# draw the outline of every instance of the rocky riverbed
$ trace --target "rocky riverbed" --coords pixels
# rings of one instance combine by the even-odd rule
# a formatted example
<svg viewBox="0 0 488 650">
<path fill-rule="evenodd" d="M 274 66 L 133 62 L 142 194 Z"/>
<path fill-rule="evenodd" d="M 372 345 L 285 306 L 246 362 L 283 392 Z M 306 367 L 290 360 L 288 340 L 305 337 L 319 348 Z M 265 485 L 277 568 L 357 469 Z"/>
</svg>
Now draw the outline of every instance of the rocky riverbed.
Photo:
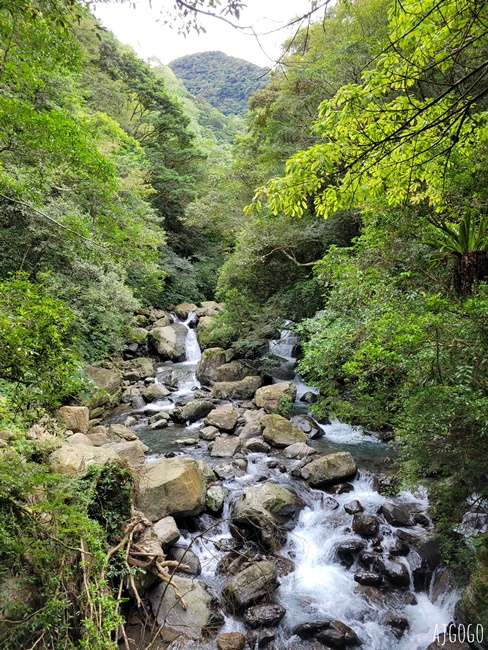
<svg viewBox="0 0 488 650">
<path fill-rule="evenodd" d="M 133 648 L 146 647 L 151 637 L 154 648 L 198 648 L 287 650 L 361 647 L 367 650 L 432 650 L 438 647 L 467 650 L 468 644 L 435 642 L 434 635 L 452 622 L 457 595 L 441 562 L 424 491 L 395 494 L 387 444 L 338 423 L 319 423 L 306 411 L 306 403 L 314 398 L 301 385 L 297 400 L 297 385 L 292 381 L 272 382 L 248 362 L 233 358 L 232 351 L 212 348 L 200 355 L 194 328 L 196 318 L 210 319 L 220 307 L 207 302 L 201 306 L 179 305 L 177 322 L 168 314 L 142 315 L 139 342 L 129 342 L 126 358 L 117 368 L 92 368 L 92 376 L 101 388 L 91 406 L 62 407 L 58 415 L 67 428 L 67 442 L 51 455 L 52 466 L 60 472 L 78 472 L 88 465 L 123 458 L 139 481 L 136 506 L 147 522 L 136 544 L 147 556 L 174 563 L 172 585 L 150 570 L 136 573 L 134 586 L 142 600 L 139 607 L 132 600 L 127 631 Z"/>
</svg>

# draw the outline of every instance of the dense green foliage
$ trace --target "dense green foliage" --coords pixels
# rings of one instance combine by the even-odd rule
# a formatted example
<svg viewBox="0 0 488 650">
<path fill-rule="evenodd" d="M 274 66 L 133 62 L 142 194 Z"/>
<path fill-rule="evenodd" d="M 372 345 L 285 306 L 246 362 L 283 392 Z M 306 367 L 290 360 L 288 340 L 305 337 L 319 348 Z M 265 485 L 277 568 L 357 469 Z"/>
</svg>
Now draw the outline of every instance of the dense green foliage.
<svg viewBox="0 0 488 650">
<path fill-rule="evenodd" d="M 183 82 L 188 91 L 193 95 L 202 97 L 225 115 L 241 115 L 245 113 L 250 96 L 257 90 L 267 83 L 267 69 L 217 51 L 192 54 L 182 57 L 171 62 L 170 67 L 173 71 Z"/>
</svg>

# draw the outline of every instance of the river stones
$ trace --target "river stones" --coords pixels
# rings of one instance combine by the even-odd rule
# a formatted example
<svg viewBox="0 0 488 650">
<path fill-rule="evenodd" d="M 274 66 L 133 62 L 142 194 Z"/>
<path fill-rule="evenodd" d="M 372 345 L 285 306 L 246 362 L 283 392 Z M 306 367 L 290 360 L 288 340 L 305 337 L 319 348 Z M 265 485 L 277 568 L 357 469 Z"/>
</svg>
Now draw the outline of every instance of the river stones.
<svg viewBox="0 0 488 650">
<path fill-rule="evenodd" d="M 312 417 L 305 415 L 296 415 L 291 418 L 291 422 L 305 433 L 309 439 L 316 439 L 322 437 L 324 434 L 324 432 L 320 426 Z"/>
<path fill-rule="evenodd" d="M 361 504 L 358 500 L 354 500 L 344 505 L 344 508 L 345 512 L 352 515 L 363 512 L 364 510 L 363 506 Z"/>
<path fill-rule="evenodd" d="M 220 406 L 211 411 L 206 418 L 205 423 L 209 426 L 215 427 L 222 431 L 229 432 L 233 431 L 237 423 L 239 416 L 239 414 L 236 409 L 229 405 L 223 405 L 225 406 Z"/>
<path fill-rule="evenodd" d="M 281 416 L 276 414 L 262 416 L 261 422 L 264 428 L 263 433 L 264 440 L 275 447 L 282 448 L 287 447 L 296 443 L 305 443 L 307 439 L 306 434 L 292 424 L 288 420 Z"/>
<path fill-rule="evenodd" d="M 359 585 L 378 587 L 383 583 L 383 579 L 381 575 L 377 573 L 373 572 L 365 571 L 361 571 L 354 574 L 354 579 Z"/>
<path fill-rule="evenodd" d="M 270 445 L 263 440 L 262 436 L 257 438 L 251 438 L 245 441 L 243 447 L 244 450 L 249 452 L 256 453 L 269 453 L 271 449 Z"/>
<path fill-rule="evenodd" d="M 379 530 L 379 519 L 374 515 L 363 513 L 358 513 L 354 515 L 352 525 L 354 532 L 359 535 L 365 537 L 373 537 L 377 535 Z"/>
<path fill-rule="evenodd" d="M 185 358 L 185 342 L 188 330 L 182 323 L 174 323 L 164 327 L 158 327 L 151 330 L 148 335 L 149 342 L 163 360 L 169 360 L 174 362 L 183 361 Z"/>
<path fill-rule="evenodd" d="M 180 421 L 191 423 L 206 417 L 215 406 L 211 401 L 203 399 L 198 399 L 189 402 L 179 409 L 174 409 L 173 414 L 173 418 Z"/>
<path fill-rule="evenodd" d="M 180 563 L 180 566 L 175 570 L 182 571 L 188 574 L 197 576 L 201 574 L 202 567 L 198 557 L 191 549 L 179 546 L 172 546 L 167 553 L 167 559 Z M 182 568 L 187 567 L 189 568 Z"/>
<path fill-rule="evenodd" d="M 206 491 L 203 473 L 195 460 L 187 458 L 170 458 L 157 460 L 147 467 L 146 475 L 141 482 L 139 495 L 137 500 L 138 506 L 151 521 L 156 521 L 169 515 L 178 516 L 194 516 L 202 512 L 205 506 L 205 495 Z"/>
<path fill-rule="evenodd" d="M 211 456 L 220 458 L 231 457 L 240 449 L 241 445 L 241 440 L 236 437 L 217 437 L 212 444 Z"/>
<path fill-rule="evenodd" d="M 286 613 L 286 609 L 279 604 L 273 603 L 275 604 L 266 604 L 253 606 L 245 611 L 244 616 L 246 623 L 253 628 L 271 626 L 276 626 L 284 616 Z"/>
<path fill-rule="evenodd" d="M 86 371 L 95 385 L 93 389 L 90 389 L 91 394 L 89 400 L 89 405 L 91 409 L 111 404 L 115 404 L 120 397 L 121 391 L 122 374 L 119 370 L 102 368 L 93 366 L 89 366 Z M 100 408 L 100 412 L 103 412 L 104 408 Z"/>
<path fill-rule="evenodd" d="M 231 513 L 233 524 L 244 527 L 244 534 L 248 529 L 255 535 L 264 547 L 276 549 L 285 541 L 285 535 L 278 529 L 293 518 L 302 505 L 299 499 L 292 493 L 281 486 L 271 483 L 265 483 L 255 487 L 250 487 L 239 497 L 233 503 Z"/>
<path fill-rule="evenodd" d="M 286 458 L 295 459 L 302 459 L 313 455 L 318 453 L 316 450 L 310 447 L 306 444 L 301 442 L 297 442 L 285 448 L 283 453 Z"/>
<path fill-rule="evenodd" d="M 148 402 L 152 402 L 156 401 L 161 400 L 167 397 L 171 394 L 169 390 L 164 386 L 157 383 L 153 383 L 143 390 L 142 395 L 144 399 Z"/>
<path fill-rule="evenodd" d="M 408 569 L 404 564 L 387 558 L 378 558 L 375 564 L 383 576 L 384 575 L 393 585 L 400 587 L 410 587 L 410 577 Z"/>
<path fill-rule="evenodd" d="M 357 468 L 354 460 L 349 452 L 338 452 L 336 453 L 327 455 L 313 461 L 302 468 L 300 474 L 302 478 L 306 480 L 311 487 L 324 487 L 331 484 L 340 482 L 355 475 Z"/>
<path fill-rule="evenodd" d="M 404 634 L 410 627 L 409 622 L 407 618 L 396 614 L 388 614 L 380 621 L 386 626 L 390 627 L 393 633 L 397 639 L 400 639 Z"/>
<path fill-rule="evenodd" d="M 325 619 L 317 621 L 313 621 L 301 624 L 294 628 L 293 633 L 303 639 L 308 639 L 315 638 L 327 645 L 336 648 L 343 648 L 347 646 L 359 646 L 361 643 L 359 638 L 352 628 L 340 621 L 334 620 Z"/>
<path fill-rule="evenodd" d="M 254 399 L 255 403 L 258 408 L 263 408 L 268 413 L 276 413 L 279 409 L 283 402 L 283 398 L 288 398 L 288 401 L 294 402 L 297 392 L 296 385 L 291 382 L 281 382 L 279 383 L 261 387 L 256 391 Z"/>
<path fill-rule="evenodd" d="M 212 441 L 219 436 L 219 431 L 216 427 L 212 426 L 206 426 L 198 431 L 199 437 L 204 440 L 208 441 Z"/>
<path fill-rule="evenodd" d="M 246 642 L 246 639 L 243 633 L 237 632 L 230 632 L 228 633 L 223 633 L 218 636 L 216 640 L 217 650 L 244 650 Z"/>
<path fill-rule="evenodd" d="M 224 486 L 218 485 L 212 485 L 207 489 L 206 498 L 206 507 L 211 513 L 218 514 L 222 512 L 228 491 Z"/>
<path fill-rule="evenodd" d="M 154 376 L 154 365 L 155 367 L 154 359 L 147 357 L 140 357 L 124 363 L 123 372 L 123 379 L 131 382 L 135 382 L 139 380 Z"/>
<path fill-rule="evenodd" d="M 388 502 L 381 505 L 381 512 L 389 524 L 396 527 L 410 527 L 415 524 L 411 515 L 405 507 L 396 505 Z"/>
<path fill-rule="evenodd" d="M 150 592 L 149 598 L 153 613 L 161 629 L 162 637 L 171 640 L 180 635 L 198 641 L 202 636 L 214 633 L 223 623 L 223 618 L 214 607 L 213 598 L 202 581 L 192 578 L 174 574 L 173 579 L 180 593 L 186 602 L 186 609 L 176 599 L 172 587 L 163 582 Z"/>
<path fill-rule="evenodd" d="M 265 560 L 263 561 L 255 562 L 227 580 L 223 586 L 222 594 L 231 610 L 241 610 L 245 608 L 249 605 L 263 599 L 270 598 L 277 586 L 277 572 L 276 568 L 272 562 Z"/>
<path fill-rule="evenodd" d="M 218 346 L 214 348 L 208 348 L 202 352 L 202 355 L 197 365 L 196 372 L 196 377 L 201 384 L 204 385 L 211 386 L 216 380 L 216 372 L 218 368 L 226 363 L 226 355 L 224 350 Z"/>
<path fill-rule="evenodd" d="M 170 516 L 167 516 L 154 523 L 153 527 L 154 531 L 158 538 L 164 551 L 166 550 L 176 543 L 180 537 L 180 532 L 174 518 Z"/>
<path fill-rule="evenodd" d="M 244 400 L 251 399 L 254 395 L 257 389 L 261 386 L 262 382 L 261 377 L 253 375 L 236 382 L 219 382 L 215 383 L 212 390 L 212 394 L 215 399 Z"/>
</svg>

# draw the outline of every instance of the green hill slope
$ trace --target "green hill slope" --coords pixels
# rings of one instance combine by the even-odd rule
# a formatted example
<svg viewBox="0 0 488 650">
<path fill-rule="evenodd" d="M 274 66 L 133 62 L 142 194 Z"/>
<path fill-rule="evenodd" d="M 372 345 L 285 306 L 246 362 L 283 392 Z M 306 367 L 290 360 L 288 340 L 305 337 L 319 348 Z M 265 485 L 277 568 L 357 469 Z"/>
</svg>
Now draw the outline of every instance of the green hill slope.
<svg viewBox="0 0 488 650">
<path fill-rule="evenodd" d="M 217 51 L 211 51 L 194 54 L 179 58 L 168 65 L 183 82 L 188 91 L 193 95 L 203 97 L 213 106 L 226 115 L 245 114 L 249 97 L 257 90 L 265 86 L 268 81 L 268 69 L 257 66 L 242 59 L 232 57 Z"/>
</svg>

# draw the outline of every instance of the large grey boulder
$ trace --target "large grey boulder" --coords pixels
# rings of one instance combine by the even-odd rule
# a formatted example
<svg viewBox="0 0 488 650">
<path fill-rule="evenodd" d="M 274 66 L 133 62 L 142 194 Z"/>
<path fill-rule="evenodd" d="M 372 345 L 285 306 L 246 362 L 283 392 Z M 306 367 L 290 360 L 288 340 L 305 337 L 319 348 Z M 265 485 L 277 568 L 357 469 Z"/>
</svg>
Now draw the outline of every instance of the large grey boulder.
<svg viewBox="0 0 488 650">
<path fill-rule="evenodd" d="M 205 421 L 207 425 L 216 427 L 220 430 L 230 432 L 235 428 L 239 415 L 238 411 L 229 405 L 224 405 L 212 410 L 207 417 Z"/>
<path fill-rule="evenodd" d="M 142 395 L 146 401 L 151 402 L 161 400 L 166 398 L 171 394 L 169 390 L 164 386 L 160 384 L 156 383 L 152 383 L 143 390 Z"/>
<path fill-rule="evenodd" d="M 50 466 L 53 471 L 63 474 L 74 474 L 82 472 L 88 467 L 93 465 L 100 466 L 119 460 L 118 454 L 111 449 L 104 447 L 95 447 L 91 445 L 76 444 L 78 445 L 65 444 L 50 455 Z"/>
<path fill-rule="evenodd" d="M 137 436 L 133 430 L 123 425 L 117 424 L 113 424 L 109 426 L 108 434 L 110 438 L 114 442 L 119 442 L 123 440 L 126 441 L 130 441 L 137 440 Z"/>
<path fill-rule="evenodd" d="M 276 550 L 286 541 L 286 535 L 282 526 L 290 521 L 296 514 L 302 505 L 299 499 L 287 489 L 272 483 L 266 483 L 258 486 L 249 488 L 234 502 L 231 512 L 231 516 L 233 523 L 236 527 L 235 532 L 240 534 L 249 530 L 254 534 L 264 548 Z"/>
<path fill-rule="evenodd" d="M 242 400 L 251 399 L 254 395 L 257 389 L 261 386 L 262 382 L 261 377 L 257 376 L 249 376 L 240 381 L 234 382 L 218 382 L 214 384 L 212 392 L 214 398 L 219 399 Z"/>
<path fill-rule="evenodd" d="M 240 449 L 241 445 L 241 440 L 237 437 L 217 437 L 214 442 L 211 453 L 211 457 L 224 458 L 229 458 L 233 456 Z"/>
<path fill-rule="evenodd" d="M 286 458 L 295 459 L 302 459 L 313 455 L 318 453 L 316 450 L 304 443 L 297 442 L 285 448 L 283 453 Z"/>
<path fill-rule="evenodd" d="M 263 428 L 262 419 L 267 413 L 262 409 L 257 410 L 246 410 L 243 415 L 245 422 L 244 426 L 239 430 L 239 436 L 243 439 L 247 439 L 262 435 L 261 434 Z"/>
<path fill-rule="evenodd" d="M 89 409 L 85 406 L 64 406 L 58 409 L 57 414 L 58 420 L 65 425 L 67 429 L 72 431 L 75 433 L 79 432 L 85 434 L 88 432 L 89 424 Z"/>
<path fill-rule="evenodd" d="M 105 446 L 104 449 L 108 449 L 114 451 L 120 458 L 125 460 L 131 470 L 135 473 L 139 473 L 145 465 L 146 460 L 145 453 L 150 449 L 138 439 L 131 441 L 127 441 L 116 443 L 111 443 Z"/>
<path fill-rule="evenodd" d="M 249 605 L 264 599 L 270 599 L 277 585 L 277 571 L 275 565 L 269 561 L 260 561 L 252 564 L 227 580 L 224 585 L 222 593 L 229 606 L 233 609 L 237 610 L 241 610 L 245 608 Z"/>
<path fill-rule="evenodd" d="M 283 402 L 283 398 L 287 398 L 293 402 L 296 398 L 297 390 L 296 385 L 291 382 L 281 382 L 271 385 L 262 387 L 257 390 L 254 398 L 257 408 L 263 408 L 268 413 L 273 413 L 277 412 Z"/>
<path fill-rule="evenodd" d="M 231 512 L 231 517 L 234 522 L 251 526 L 259 530 L 265 527 L 274 527 L 279 526 L 286 522 L 291 514 L 299 508 L 300 502 L 296 495 L 280 485 L 272 483 L 265 483 L 254 487 L 248 487 L 243 494 L 234 501 Z"/>
<path fill-rule="evenodd" d="M 196 377 L 201 384 L 211 386 L 216 380 L 217 369 L 226 363 L 226 356 L 225 352 L 222 348 L 216 347 L 214 348 L 208 348 L 202 352 L 202 355 L 198 363 L 196 370 Z"/>
<path fill-rule="evenodd" d="M 146 475 L 141 481 L 140 488 L 140 493 L 137 500 L 138 508 L 152 521 L 157 521 L 169 515 L 176 516 L 194 516 L 202 512 L 205 507 L 205 496 L 206 490 L 204 476 L 197 462 L 193 459 L 176 457 L 178 458 L 160 459 L 148 465 Z"/>
<path fill-rule="evenodd" d="M 199 399 L 190 402 L 177 411 L 173 410 L 173 417 L 181 421 L 191 423 L 206 417 L 216 406 L 209 400 Z"/>
<path fill-rule="evenodd" d="M 222 512 L 225 501 L 228 491 L 224 486 L 218 485 L 212 485 L 207 489 L 206 500 L 206 506 L 209 511 L 215 514 Z"/>
<path fill-rule="evenodd" d="M 322 487 L 343 481 L 354 476 L 357 470 L 356 463 L 349 452 L 339 452 L 327 455 L 315 460 L 301 468 L 301 477 L 307 481 L 311 487 Z"/>
<path fill-rule="evenodd" d="M 223 624 L 223 618 L 214 609 L 213 598 L 202 581 L 181 575 L 174 575 L 173 580 L 186 603 L 186 609 L 182 606 L 181 602 L 177 601 L 172 587 L 163 582 L 150 592 L 149 597 L 153 613 L 163 636 L 169 639 L 177 634 L 197 641 L 203 636 L 211 635 Z"/>
<path fill-rule="evenodd" d="M 182 323 L 175 323 L 161 328 L 155 328 L 149 332 L 148 338 L 150 343 L 162 359 L 176 362 L 185 360 L 185 341 L 188 329 Z"/>
<path fill-rule="evenodd" d="M 307 439 L 307 435 L 282 416 L 275 414 L 262 416 L 261 423 L 264 426 L 263 435 L 264 440 L 275 447 L 282 448 L 287 447 L 296 443 L 305 443 Z"/>
<path fill-rule="evenodd" d="M 412 516 L 409 512 L 406 507 L 396 505 L 387 501 L 381 507 L 381 512 L 389 524 L 396 527 L 410 527 L 414 525 L 414 521 Z"/>
</svg>

